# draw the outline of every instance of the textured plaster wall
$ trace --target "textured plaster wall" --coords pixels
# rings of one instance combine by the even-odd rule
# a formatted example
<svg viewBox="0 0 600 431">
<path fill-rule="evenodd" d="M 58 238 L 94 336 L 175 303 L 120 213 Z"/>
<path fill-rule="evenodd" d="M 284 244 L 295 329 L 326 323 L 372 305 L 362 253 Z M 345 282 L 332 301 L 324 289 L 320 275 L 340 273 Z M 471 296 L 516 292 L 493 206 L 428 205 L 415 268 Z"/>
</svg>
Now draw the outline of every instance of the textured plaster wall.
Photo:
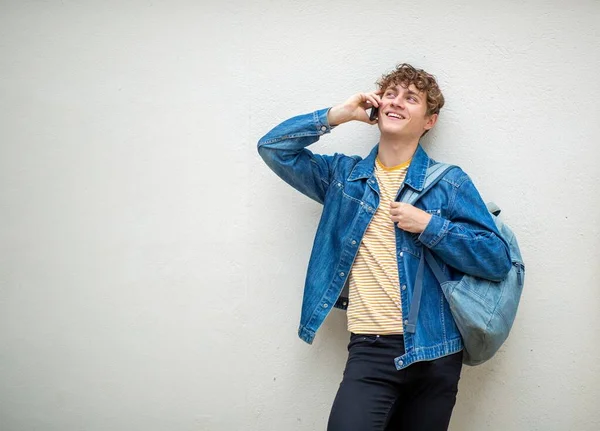
<svg viewBox="0 0 600 431">
<path fill-rule="evenodd" d="M 513 334 L 498 356 L 481 367 L 464 369 L 451 430 L 600 430 L 600 314 L 600 219 L 599 184 L 600 4 L 596 1 L 340 1 L 57 1 L 0 1 L 0 429 L 4 431 L 139 430 L 323 430 L 345 361 L 347 337 L 344 313 L 334 310 L 310 347 L 296 338 L 304 275 L 321 207 L 280 182 L 256 154 L 255 142 L 274 125 L 288 117 L 340 102 L 355 92 L 373 90 L 376 78 L 404 60 L 437 74 L 448 103 L 434 131 L 427 136 L 426 147 L 433 157 L 461 165 L 474 179 L 485 199 L 497 202 L 518 235 L 527 266 L 526 288 Z M 378 137 L 375 129 L 361 123 L 341 126 L 315 146 L 317 151 L 366 154 Z"/>
</svg>

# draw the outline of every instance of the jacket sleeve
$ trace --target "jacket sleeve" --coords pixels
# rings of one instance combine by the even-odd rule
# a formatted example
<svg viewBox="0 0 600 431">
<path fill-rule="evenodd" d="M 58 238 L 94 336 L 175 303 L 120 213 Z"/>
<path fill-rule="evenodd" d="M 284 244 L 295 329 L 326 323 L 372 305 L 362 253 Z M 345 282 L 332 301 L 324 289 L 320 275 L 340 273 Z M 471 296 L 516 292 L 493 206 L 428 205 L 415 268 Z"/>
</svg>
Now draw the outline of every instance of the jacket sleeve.
<svg viewBox="0 0 600 431">
<path fill-rule="evenodd" d="M 329 184 L 335 156 L 318 155 L 305 148 L 318 141 L 320 137 L 333 129 L 326 120 L 329 107 L 315 112 L 294 117 L 285 121 L 274 128 L 258 141 L 258 152 L 267 165 L 283 180 L 305 195 L 322 204 Z"/>
<path fill-rule="evenodd" d="M 447 219 L 437 215 L 433 215 L 425 230 L 419 235 L 419 240 L 449 265 L 466 274 L 494 281 L 500 281 L 505 277 L 512 265 L 508 245 L 499 233 L 495 223 L 480 195 L 470 178 L 465 173 L 455 189 L 448 208 Z"/>
</svg>

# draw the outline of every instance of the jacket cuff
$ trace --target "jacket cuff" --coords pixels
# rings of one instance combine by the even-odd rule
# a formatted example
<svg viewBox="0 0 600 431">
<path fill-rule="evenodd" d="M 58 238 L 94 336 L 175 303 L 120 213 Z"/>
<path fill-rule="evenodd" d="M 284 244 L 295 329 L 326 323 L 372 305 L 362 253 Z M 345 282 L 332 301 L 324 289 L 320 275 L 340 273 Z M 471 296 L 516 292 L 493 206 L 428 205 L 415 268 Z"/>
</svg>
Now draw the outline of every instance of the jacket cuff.
<svg viewBox="0 0 600 431">
<path fill-rule="evenodd" d="M 419 241 L 423 243 L 427 248 L 432 248 L 440 242 L 447 233 L 449 228 L 450 221 L 441 217 L 433 214 L 429 222 L 424 231 L 418 237 Z"/>
<path fill-rule="evenodd" d="M 328 117 L 328 113 L 331 107 L 319 110 L 318 110 L 313 113 L 314 122 L 317 129 L 319 135 L 322 135 L 331 131 L 335 126 L 330 126 L 327 117 Z"/>
</svg>

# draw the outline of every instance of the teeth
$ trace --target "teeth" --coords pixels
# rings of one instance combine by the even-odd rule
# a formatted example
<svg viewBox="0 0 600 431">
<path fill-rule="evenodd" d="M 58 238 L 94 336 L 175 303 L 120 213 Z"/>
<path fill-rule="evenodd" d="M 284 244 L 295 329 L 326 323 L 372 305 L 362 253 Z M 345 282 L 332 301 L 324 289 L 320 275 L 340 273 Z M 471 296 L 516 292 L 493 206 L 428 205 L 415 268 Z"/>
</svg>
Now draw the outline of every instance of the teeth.
<svg viewBox="0 0 600 431">
<path fill-rule="evenodd" d="M 400 119 L 404 119 L 405 117 L 401 115 L 394 113 L 387 113 L 388 117 L 392 117 Z"/>
</svg>

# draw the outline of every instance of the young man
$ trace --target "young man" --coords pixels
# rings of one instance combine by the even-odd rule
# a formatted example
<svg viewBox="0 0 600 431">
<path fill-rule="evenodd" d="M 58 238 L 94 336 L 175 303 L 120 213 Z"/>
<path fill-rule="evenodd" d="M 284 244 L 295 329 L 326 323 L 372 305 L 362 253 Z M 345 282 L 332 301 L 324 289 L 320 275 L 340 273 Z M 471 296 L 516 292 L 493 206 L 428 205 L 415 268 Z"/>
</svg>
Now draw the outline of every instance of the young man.
<svg viewBox="0 0 600 431">
<path fill-rule="evenodd" d="M 382 77 L 376 92 L 356 94 L 340 105 L 292 118 L 277 126 L 258 142 L 258 151 L 269 167 L 287 183 L 324 206 L 309 264 L 303 299 L 299 336 L 309 344 L 333 306 L 347 308 L 348 328 L 351 333 L 348 359 L 342 380 L 329 417 L 328 431 L 446 430 L 454 407 L 462 363 L 462 340 L 440 286 L 429 268 L 422 269 L 423 289 L 417 313 L 411 313 L 414 286 L 422 251 L 427 246 L 450 279 L 456 280 L 464 273 L 495 281 L 503 279 L 511 265 L 509 252 L 471 179 L 459 168 L 452 169 L 414 205 L 398 202 L 405 190 L 422 191 L 428 167 L 437 163 L 429 158 L 419 143 L 420 138 L 435 125 L 445 101 L 434 76 L 402 63 L 391 73 Z M 306 148 L 335 127 L 350 121 L 359 121 L 378 126 L 381 138 L 368 157 L 314 154 Z M 371 121 L 367 112 L 371 107 L 377 110 L 378 118 Z"/>
</svg>

